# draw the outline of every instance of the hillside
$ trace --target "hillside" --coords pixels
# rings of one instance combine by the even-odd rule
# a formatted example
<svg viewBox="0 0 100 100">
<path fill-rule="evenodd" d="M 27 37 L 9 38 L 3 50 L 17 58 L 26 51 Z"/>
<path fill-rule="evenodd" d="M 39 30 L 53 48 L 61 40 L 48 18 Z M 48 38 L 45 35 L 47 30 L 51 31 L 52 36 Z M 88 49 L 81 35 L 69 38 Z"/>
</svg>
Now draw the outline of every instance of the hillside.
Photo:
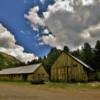
<svg viewBox="0 0 100 100">
<path fill-rule="evenodd" d="M 0 52 L 0 69 L 6 68 L 13 67 L 21 65 L 21 62 L 14 57 L 11 56 L 7 54 Z"/>
</svg>

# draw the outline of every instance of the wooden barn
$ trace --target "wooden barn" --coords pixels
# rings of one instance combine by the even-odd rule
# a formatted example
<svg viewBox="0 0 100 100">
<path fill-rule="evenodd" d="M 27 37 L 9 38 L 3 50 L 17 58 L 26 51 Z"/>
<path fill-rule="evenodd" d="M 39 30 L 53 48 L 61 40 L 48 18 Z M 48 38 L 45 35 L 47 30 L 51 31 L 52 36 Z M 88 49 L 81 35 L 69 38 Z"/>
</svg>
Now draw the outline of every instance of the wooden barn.
<svg viewBox="0 0 100 100">
<path fill-rule="evenodd" d="M 54 81 L 70 82 L 85 82 L 91 80 L 95 79 L 93 78 L 95 77 L 91 74 L 94 70 L 83 62 L 78 59 L 70 54 L 68 54 L 70 53 L 66 54 L 63 52 L 58 58 L 53 65 L 51 69 L 51 80 Z"/>
<path fill-rule="evenodd" d="M 21 80 L 28 81 L 41 79 L 44 80 L 48 80 L 49 78 L 49 76 L 46 71 L 42 65 L 43 64 L 37 64 L 35 65 L 31 65 L 19 67 L 13 68 L 4 69 L 0 71 L 0 80 Z"/>
</svg>

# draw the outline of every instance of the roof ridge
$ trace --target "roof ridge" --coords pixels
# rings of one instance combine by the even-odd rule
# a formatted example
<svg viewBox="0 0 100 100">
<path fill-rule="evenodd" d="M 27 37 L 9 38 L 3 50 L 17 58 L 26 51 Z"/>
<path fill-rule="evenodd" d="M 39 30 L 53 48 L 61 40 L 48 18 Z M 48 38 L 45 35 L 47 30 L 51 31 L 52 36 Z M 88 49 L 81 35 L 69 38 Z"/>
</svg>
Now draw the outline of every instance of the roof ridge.
<svg viewBox="0 0 100 100">
<path fill-rule="evenodd" d="M 25 66 L 13 68 L 10 68 L 4 69 L 0 71 L 0 74 L 18 74 L 25 73 L 23 74 L 27 73 L 31 73 L 35 71 L 38 67 L 40 67 L 41 64 L 33 64 L 35 65 Z"/>
<path fill-rule="evenodd" d="M 68 55 L 81 64 L 85 67 L 93 71 L 95 70 L 92 68 L 84 62 L 71 54 L 72 53 L 67 53 L 67 54 L 64 52 L 60 53 L 63 54 L 63 53 L 67 55 Z"/>
</svg>

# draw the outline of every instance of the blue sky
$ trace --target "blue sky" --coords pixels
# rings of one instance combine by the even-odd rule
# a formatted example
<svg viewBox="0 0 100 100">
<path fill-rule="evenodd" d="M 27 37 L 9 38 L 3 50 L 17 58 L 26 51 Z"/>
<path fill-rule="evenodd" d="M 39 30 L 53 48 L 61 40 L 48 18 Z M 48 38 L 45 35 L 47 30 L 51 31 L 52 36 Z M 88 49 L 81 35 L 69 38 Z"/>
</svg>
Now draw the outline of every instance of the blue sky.
<svg viewBox="0 0 100 100">
<path fill-rule="evenodd" d="M 49 9 L 47 10 L 48 5 L 49 5 L 54 2 L 52 1 L 54 0 L 44 0 L 45 2 L 44 4 L 39 1 L 42 1 L 43 0 L 0 0 L 0 23 L 1 23 L 15 36 L 16 42 L 19 45 L 25 48 L 25 52 L 28 52 L 33 53 L 38 56 L 43 56 L 47 54 L 50 50 L 50 46 L 60 48 L 58 49 L 63 49 L 63 48 L 66 44 L 72 50 L 81 47 L 86 42 L 90 43 L 93 47 L 98 39 L 99 41 L 100 39 L 100 1 L 98 0 L 74 0 L 74 2 L 69 0 L 55 0 L 55 2 L 53 5 L 49 6 Z M 48 34 L 43 35 L 43 33 L 44 29 L 42 32 L 36 32 L 31 28 L 36 28 L 33 26 L 38 25 L 40 26 L 44 24 L 45 28 L 48 28 L 52 34 L 46 35 Z M 39 7 L 39 11 L 34 11 L 34 10 L 37 5 Z M 43 13 L 41 12 L 45 12 L 44 14 L 44 18 L 43 18 L 39 16 Z M 39 39 L 41 39 L 41 45 L 39 45 L 40 41 Z M 35 36 L 39 36 L 38 38 Z"/>
<path fill-rule="evenodd" d="M 32 52 L 39 56 L 43 56 L 48 53 L 48 52 L 50 49 L 50 47 L 46 45 L 44 46 L 39 46 L 36 37 L 35 39 L 36 34 L 40 34 L 35 32 L 34 32 L 31 27 L 30 25 L 24 17 L 24 14 L 28 14 L 27 13 L 31 7 L 33 7 L 35 5 L 39 5 L 41 9 L 39 10 L 46 10 L 48 3 L 52 1 L 53 0 L 47 0 L 47 2 L 43 5 L 41 4 L 39 0 L 0 0 L 0 23 L 4 24 L 8 29 L 9 31 L 10 29 L 11 33 L 13 33 L 16 39 L 17 43 L 18 44 L 24 47 L 26 52 Z"/>
</svg>

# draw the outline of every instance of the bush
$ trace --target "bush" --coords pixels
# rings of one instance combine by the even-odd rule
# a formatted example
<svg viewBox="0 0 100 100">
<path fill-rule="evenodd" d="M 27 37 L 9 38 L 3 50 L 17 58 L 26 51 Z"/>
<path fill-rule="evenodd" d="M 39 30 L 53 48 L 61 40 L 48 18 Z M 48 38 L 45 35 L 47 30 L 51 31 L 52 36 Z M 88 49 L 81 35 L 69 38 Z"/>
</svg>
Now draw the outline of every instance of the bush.
<svg viewBox="0 0 100 100">
<path fill-rule="evenodd" d="M 99 81 L 100 81 L 100 72 L 96 72 L 96 80 Z"/>
</svg>

